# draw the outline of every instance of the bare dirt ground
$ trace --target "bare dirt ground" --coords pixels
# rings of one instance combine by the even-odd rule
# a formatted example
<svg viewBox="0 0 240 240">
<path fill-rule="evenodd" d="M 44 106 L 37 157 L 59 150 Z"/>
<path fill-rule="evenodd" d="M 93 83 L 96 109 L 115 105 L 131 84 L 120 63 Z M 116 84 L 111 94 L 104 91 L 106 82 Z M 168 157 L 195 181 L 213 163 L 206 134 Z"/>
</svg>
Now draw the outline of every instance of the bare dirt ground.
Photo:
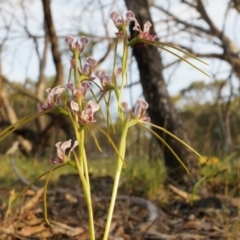
<svg viewBox="0 0 240 240">
<path fill-rule="evenodd" d="M 186 193 L 170 185 L 166 186 L 165 193 L 167 201 L 163 203 L 156 201 L 151 201 L 133 191 L 129 194 L 124 188 L 120 188 L 119 194 L 114 213 L 109 240 L 130 240 L 134 239 L 139 240 L 143 239 L 148 240 L 204 240 L 213 239 L 220 240 L 224 239 L 231 240 L 240 239 L 240 222 L 239 199 L 232 199 L 218 195 L 214 195 L 199 199 L 193 203 L 187 203 L 186 199 Z M 51 226 L 47 224 L 44 218 L 43 199 L 43 189 L 35 190 L 28 190 L 25 195 L 12 210 L 7 212 L 7 205 L 3 201 L 0 211 L 0 240 L 6 240 L 45 239 L 82 240 L 89 239 L 88 226 L 88 220 L 85 202 L 77 181 L 74 176 L 63 176 L 59 180 L 55 187 L 51 188 L 47 194 L 48 208 L 47 206 L 48 216 Z M 107 215 L 107 211 L 113 182 L 113 179 L 109 176 L 92 178 L 92 191 L 95 225 L 96 239 L 102 239 Z M 2 196 L 7 193 L 2 189 L 0 193 Z"/>
</svg>

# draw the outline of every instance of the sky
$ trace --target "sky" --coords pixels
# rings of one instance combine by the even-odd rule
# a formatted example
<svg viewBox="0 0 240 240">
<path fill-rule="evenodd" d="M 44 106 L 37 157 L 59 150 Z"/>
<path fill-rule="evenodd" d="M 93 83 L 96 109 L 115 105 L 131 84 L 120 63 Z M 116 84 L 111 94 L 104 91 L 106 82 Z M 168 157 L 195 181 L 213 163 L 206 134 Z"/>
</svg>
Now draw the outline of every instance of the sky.
<svg viewBox="0 0 240 240">
<path fill-rule="evenodd" d="M 38 41 L 40 54 L 43 50 L 42 9 L 41 0 L 9 0 L 2 3 L 0 7 L 0 44 L 6 36 L 9 38 L 4 44 L 1 53 L 1 61 L 3 74 L 13 81 L 25 82 L 26 78 L 36 80 L 38 76 L 38 60 L 35 51 L 35 46 L 32 39 L 28 39 L 27 35 L 24 30 L 24 27 L 28 29 L 31 34 L 39 36 L 40 40 Z M 93 4 L 89 4 L 87 0 L 81 0 L 81 7 L 78 0 L 66 1 L 68 0 L 52 0 L 52 9 L 54 22 L 59 38 L 60 49 L 66 52 L 66 46 L 64 42 L 65 35 L 75 35 L 80 32 L 87 33 L 93 33 L 105 38 L 105 28 L 101 23 L 103 17 L 106 22 L 108 31 L 110 36 L 114 36 L 115 30 L 113 23 L 108 19 L 111 11 L 116 10 L 124 13 L 126 10 L 122 1 L 117 1 L 113 4 L 108 0 L 104 0 L 104 15 L 100 15 L 98 1 L 92 1 Z M 214 78 L 209 78 L 204 75 L 185 63 L 181 63 L 175 72 L 173 67 L 164 72 L 167 81 L 169 93 L 172 95 L 178 94 L 180 90 L 186 87 L 193 81 L 198 80 L 202 80 L 206 82 L 211 82 Z M 217 26 L 222 29 L 224 18 L 224 14 L 227 0 L 212 0 L 210 1 L 204 1 L 207 7 L 208 12 Z M 193 63 L 206 72 L 211 75 L 217 73 L 219 79 L 226 77 L 229 71 L 229 66 L 223 62 L 221 63 L 207 59 L 202 59 L 208 63 L 207 65 L 192 60 Z M 239 19 L 234 11 L 230 11 L 226 24 L 226 33 L 240 46 L 240 40 L 236 35 L 239 30 Z M 173 4 L 170 4 L 172 12 L 183 19 L 190 19 L 196 16 L 196 12 L 190 11 L 176 0 L 171 0 Z M 151 11 L 156 31 L 163 37 L 166 30 L 166 25 L 162 22 L 165 17 L 152 7 Z M 46 76 L 51 76 L 55 74 L 54 66 L 50 52 L 48 52 L 47 65 L 45 72 Z M 137 68 L 135 63 L 132 63 L 129 75 L 129 81 L 134 82 L 138 80 Z M 93 56 L 98 59 L 104 54 L 106 44 L 97 45 L 93 52 Z M 188 43 L 189 39 L 187 39 L 182 35 L 177 35 L 172 38 L 168 36 L 163 40 L 184 43 Z M 213 49 L 212 45 L 195 43 L 194 45 L 199 51 L 205 52 Z M 176 59 L 168 53 L 162 51 L 163 63 L 166 64 Z M 141 86 L 139 85 L 131 89 L 135 98 L 141 97 Z M 68 70 L 70 53 L 63 54 L 63 62 L 66 67 L 65 74 Z M 156 1 L 154 2 L 168 9 L 168 1 Z M 104 62 L 101 68 L 109 68 L 110 60 Z M 18 2 L 25 4 L 25 15 Z M 10 31 L 6 32 L 6 25 L 10 26 Z M 215 52 L 220 51 L 216 47 Z M 24 18 L 28 19 L 24 23 Z"/>
</svg>

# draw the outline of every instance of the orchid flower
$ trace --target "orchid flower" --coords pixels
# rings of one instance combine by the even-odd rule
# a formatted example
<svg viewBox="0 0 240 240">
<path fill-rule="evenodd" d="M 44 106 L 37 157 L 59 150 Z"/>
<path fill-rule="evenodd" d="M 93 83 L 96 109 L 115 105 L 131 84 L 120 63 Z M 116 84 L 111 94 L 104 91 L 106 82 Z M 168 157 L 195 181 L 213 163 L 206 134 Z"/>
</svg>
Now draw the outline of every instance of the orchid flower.
<svg viewBox="0 0 240 240">
<path fill-rule="evenodd" d="M 126 16 L 126 20 L 124 22 L 123 17 L 117 12 L 115 11 L 111 13 L 110 17 L 113 21 L 115 25 L 118 29 L 122 27 L 123 24 L 128 25 L 126 24 L 130 24 L 128 23 L 133 20 L 134 17 L 135 19 L 135 16 L 133 12 L 132 11 L 128 11 L 125 15 Z"/>
<path fill-rule="evenodd" d="M 102 92 L 106 92 L 113 88 L 112 82 L 110 78 L 103 69 L 98 69 L 100 70 L 97 70 L 95 74 L 99 79 L 103 88 L 101 91 Z"/>
<path fill-rule="evenodd" d="M 41 104 L 39 105 L 40 109 L 45 110 L 50 109 L 55 105 L 57 104 L 57 99 L 60 95 L 61 93 L 65 91 L 65 88 L 60 87 L 62 86 L 58 86 L 51 89 L 51 88 L 46 89 L 47 94 L 48 92 L 47 100 L 47 104 Z"/>
<path fill-rule="evenodd" d="M 73 112 L 77 113 L 77 120 L 79 117 L 80 122 L 84 125 L 88 123 L 95 122 L 97 122 L 96 121 L 93 116 L 95 112 L 99 110 L 99 105 L 96 103 L 92 101 L 89 101 L 86 106 L 84 110 L 81 112 L 80 117 L 78 113 L 80 111 L 78 103 L 72 100 L 70 104 L 71 108 Z"/>
<path fill-rule="evenodd" d="M 138 98 L 134 113 L 133 113 L 126 102 L 123 102 L 122 105 L 123 109 L 127 112 L 131 114 L 132 118 L 138 119 L 145 122 L 150 122 L 150 117 L 148 117 L 144 116 L 145 112 L 149 105 L 148 104 L 146 101 L 139 99 Z"/>
<path fill-rule="evenodd" d="M 101 69 L 99 69 L 95 74 L 99 79 L 100 80 L 103 87 L 106 85 L 107 85 L 111 84 L 111 80 L 109 76 L 106 74 L 105 70 Z"/>
<path fill-rule="evenodd" d="M 77 98 L 85 97 L 87 92 L 91 87 L 89 83 L 86 81 L 84 81 L 80 84 L 82 85 L 76 88 L 74 88 L 74 84 L 73 83 L 69 83 L 67 84 L 67 88 L 72 91 L 72 94 Z"/>
<path fill-rule="evenodd" d="M 75 112 L 79 112 L 79 107 L 78 103 L 72 100 L 70 103 L 71 109 Z"/>
<path fill-rule="evenodd" d="M 92 101 L 89 101 L 86 106 L 84 110 L 81 113 L 80 119 L 81 123 L 85 125 L 85 124 L 93 122 L 96 122 L 96 119 L 94 119 L 94 116 L 93 116 L 95 112 L 99 110 L 99 105 L 96 103 Z"/>
<path fill-rule="evenodd" d="M 114 89 L 114 87 L 111 79 L 110 78 L 103 69 L 99 69 L 95 74 L 99 79 L 103 88 L 101 91 L 104 92 L 108 91 L 112 89 Z M 114 70 L 114 74 L 115 78 L 119 75 L 121 74 L 122 70 L 123 69 L 119 67 Z"/>
<path fill-rule="evenodd" d="M 132 11 L 128 11 L 126 14 L 126 20 L 124 21 L 122 17 L 119 13 L 115 12 L 112 12 L 112 14 L 110 16 L 113 21 L 115 25 L 119 30 L 121 33 L 121 29 L 122 31 L 124 25 L 126 26 L 128 25 L 130 21 L 134 21 L 135 23 L 133 30 L 139 31 L 139 33 L 138 37 L 141 39 L 143 39 L 153 41 L 155 40 L 156 36 L 150 34 L 149 32 L 152 25 L 148 20 L 144 25 L 144 28 L 142 32 L 140 25 L 135 17 L 134 13 Z"/>
<path fill-rule="evenodd" d="M 114 12 L 111 13 L 110 17 L 119 31 L 120 32 L 116 33 L 117 36 L 121 36 L 122 35 L 122 31 L 124 27 L 126 27 L 129 23 L 130 21 L 134 21 L 135 17 L 134 13 L 132 11 L 128 11 L 125 15 L 126 16 L 126 20 L 124 20 L 122 16 L 118 13 L 114 11 Z"/>
<path fill-rule="evenodd" d="M 71 140 L 72 142 L 71 138 L 70 140 L 63 142 L 64 143 L 60 142 L 56 143 L 55 145 L 57 149 L 57 158 L 50 159 L 51 163 L 55 164 L 58 163 L 62 163 L 66 162 L 69 158 L 65 153 L 67 151 L 65 150 L 71 147 Z M 75 141 L 71 149 L 70 150 L 68 155 L 70 155 L 70 154 L 78 144 L 78 141 Z"/>
<path fill-rule="evenodd" d="M 80 80 L 82 81 L 87 79 L 89 80 L 93 80 L 96 78 L 92 76 L 91 77 L 92 69 L 96 64 L 98 62 L 92 57 L 88 57 L 86 60 L 86 62 L 83 67 L 82 71 L 83 79 Z"/>
<path fill-rule="evenodd" d="M 143 39 L 153 41 L 155 40 L 156 36 L 152 35 L 149 33 L 150 29 L 150 28 L 152 25 L 148 20 L 144 25 L 143 32 L 141 29 L 140 25 L 136 19 L 134 19 L 135 25 L 133 29 L 134 30 L 139 31 L 139 33 L 138 37 L 141 39 Z"/>
<path fill-rule="evenodd" d="M 76 52 L 77 52 L 81 53 L 85 48 L 89 41 L 85 36 L 84 38 L 84 36 L 79 39 L 76 40 L 75 41 L 73 36 L 67 36 L 65 39 L 65 41 L 69 47 L 69 48 L 73 53 Z"/>
</svg>

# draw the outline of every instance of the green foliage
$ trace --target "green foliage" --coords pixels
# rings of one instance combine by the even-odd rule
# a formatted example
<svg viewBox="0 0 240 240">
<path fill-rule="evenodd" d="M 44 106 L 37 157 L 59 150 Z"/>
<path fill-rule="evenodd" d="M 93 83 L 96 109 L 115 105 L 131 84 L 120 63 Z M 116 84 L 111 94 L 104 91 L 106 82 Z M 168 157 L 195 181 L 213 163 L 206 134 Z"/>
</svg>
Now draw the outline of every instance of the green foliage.
<svg viewBox="0 0 240 240">
<path fill-rule="evenodd" d="M 161 192 L 166 175 L 165 169 L 161 161 L 155 161 L 149 164 L 149 161 L 141 159 L 132 159 L 126 161 L 126 168 L 123 168 L 121 189 L 130 193 L 156 199 Z M 44 172 L 49 171 L 51 166 L 45 158 L 41 161 L 34 159 L 28 159 L 21 157 L 16 157 L 15 162 L 17 167 L 22 175 L 29 181 L 33 180 Z M 13 189 L 22 190 L 24 185 L 18 178 L 14 172 L 9 159 L 2 156 L 2 160 L 0 163 L 0 187 L 3 189 Z M 114 177 L 116 159 L 107 159 L 89 160 L 89 173 L 93 176 L 104 176 L 109 175 Z M 62 174 L 71 174 L 76 172 L 72 167 L 65 167 L 57 170 L 52 173 L 50 181 L 50 186 L 55 186 L 59 178 Z M 34 184 L 39 187 L 43 187 L 46 176 L 41 179 Z"/>
<path fill-rule="evenodd" d="M 15 163 L 21 174 L 22 175 L 29 181 L 33 180 L 38 176 L 47 171 L 50 170 L 51 166 L 48 160 L 46 159 L 42 159 L 42 161 L 36 160 L 38 159 L 25 158 L 20 156 L 16 156 L 15 159 Z M 22 189 L 23 183 L 22 183 L 14 172 L 10 162 L 10 158 L 3 156 L 1 156 L 0 167 L 1 171 L 0 172 L 0 186 L 6 188 L 11 189 L 13 188 Z M 51 179 L 53 183 L 56 181 L 61 174 L 70 173 L 71 173 L 75 172 L 73 168 L 69 167 L 65 167 L 58 170 L 53 173 Z M 37 182 L 37 186 L 42 187 L 43 185 L 42 180 L 41 180 Z"/>
<path fill-rule="evenodd" d="M 192 83 L 187 87 L 181 91 L 181 95 L 179 95 L 174 98 L 179 107 L 179 112 L 186 128 L 193 147 L 204 155 L 226 156 L 233 151 L 239 149 L 239 139 L 240 141 L 239 129 L 240 115 L 238 110 L 239 108 L 240 98 L 234 94 L 230 97 L 224 98 L 223 87 L 225 87 L 228 81 L 220 79 L 210 83 L 205 83 L 201 81 L 196 81 Z"/>
<path fill-rule="evenodd" d="M 239 197 L 239 180 L 240 175 L 239 156 L 239 152 L 235 152 L 230 155 L 224 158 L 219 159 L 213 156 L 208 159 L 206 163 L 201 166 L 202 177 L 196 184 L 193 190 L 194 194 L 197 194 L 201 187 L 203 185 L 207 186 L 212 193 L 221 193 L 228 196 L 233 197 Z"/>
<path fill-rule="evenodd" d="M 122 188 L 125 188 L 129 194 L 144 196 L 148 198 L 156 199 L 162 194 L 163 184 L 166 179 L 166 170 L 164 166 L 162 161 L 158 160 L 153 162 L 150 162 L 146 160 L 136 159 L 132 159 L 126 163 L 127 167 L 123 171 L 123 178 L 126 180 L 123 183 Z"/>
</svg>

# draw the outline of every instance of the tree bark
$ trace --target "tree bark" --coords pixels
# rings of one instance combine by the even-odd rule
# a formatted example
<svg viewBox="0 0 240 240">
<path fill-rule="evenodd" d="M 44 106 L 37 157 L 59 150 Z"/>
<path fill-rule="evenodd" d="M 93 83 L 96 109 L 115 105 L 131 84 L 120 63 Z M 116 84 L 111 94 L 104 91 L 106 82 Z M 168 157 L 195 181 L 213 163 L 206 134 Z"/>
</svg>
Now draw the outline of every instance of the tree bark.
<svg viewBox="0 0 240 240">
<path fill-rule="evenodd" d="M 170 97 L 168 93 L 163 74 L 163 69 L 162 60 L 160 55 L 158 49 L 149 45 L 139 43 L 133 46 L 133 54 L 136 59 L 140 76 L 140 80 L 143 90 L 144 97 L 149 104 L 148 112 L 152 123 L 165 128 L 185 142 L 189 144 L 189 141 L 181 120 L 176 110 L 171 102 Z M 191 187 L 200 176 L 200 172 L 198 167 L 197 160 L 193 153 L 188 149 L 168 135 L 167 135 L 159 131 L 157 133 L 161 136 L 174 151 L 184 163 L 190 171 L 189 176 L 187 173 L 170 150 L 159 142 L 159 146 L 161 146 L 165 160 L 165 164 L 168 169 L 168 173 L 169 177 L 177 182 Z M 128 10 L 133 11 L 141 27 L 147 21 L 152 22 L 150 14 L 147 0 L 138 0 L 134 1 L 130 0 L 125 0 Z M 133 26 L 130 25 L 131 38 L 135 37 L 138 33 L 132 30 Z M 156 35 L 152 27 L 152 34 Z"/>
<path fill-rule="evenodd" d="M 48 33 L 50 42 L 51 42 L 51 47 L 52 55 L 56 70 L 56 77 L 54 85 L 55 86 L 63 84 L 63 67 L 61 59 L 61 54 L 59 50 L 58 44 L 58 40 L 54 26 L 52 18 L 51 10 L 50 5 L 51 1 L 49 0 L 42 0 L 44 17 L 44 23 Z"/>
</svg>

